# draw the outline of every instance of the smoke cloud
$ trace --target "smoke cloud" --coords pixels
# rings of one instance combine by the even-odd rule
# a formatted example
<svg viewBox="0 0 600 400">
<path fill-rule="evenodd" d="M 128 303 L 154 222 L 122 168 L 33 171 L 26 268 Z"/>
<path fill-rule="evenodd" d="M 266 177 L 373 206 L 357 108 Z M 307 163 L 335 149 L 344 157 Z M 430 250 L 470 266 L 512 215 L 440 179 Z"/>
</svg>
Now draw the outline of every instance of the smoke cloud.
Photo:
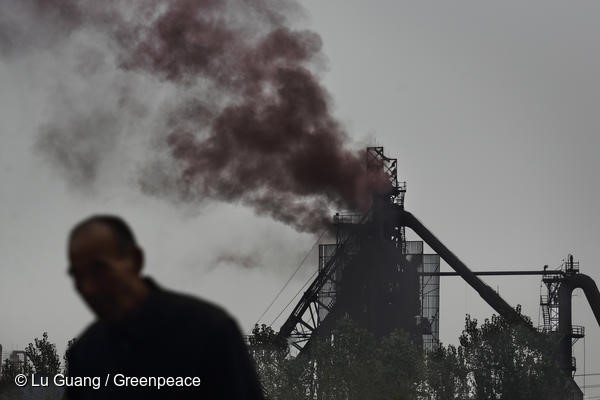
<svg viewBox="0 0 600 400">
<path fill-rule="evenodd" d="M 68 0 L 22 0 L 5 2 L 0 9 L 0 51 L 9 58 L 44 48 L 84 48 L 89 52 L 89 38 L 102 41 L 101 50 L 112 65 L 113 81 L 146 82 L 169 93 L 152 118 L 161 118 L 149 131 L 140 132 L 131 126 L 129 105 L 145 101 L 139 90 L 117 91 L 115 95 L 124 106 L 115 108 L 113 117 L 93 100 L 87 110 L 60 109 L 55 111 L 41 128 L 37 148 L 75 185 L 92 184 L 110 152 L 118 146 L 120 135 L 152 135 L 152 146 L 148 146 L 143 166 L 137 169 L 139 187 L 146 193 L 180 201 L 218 200 L 243 204 L 303 231 L 317 232 L 327 223 L 331 208 L 361 210 L 369 205 L 372 191 L 386 190 L 388 181 L 382 171 L 367 171 L 364 153 L 350 149 L 349 138 L 338 121 L 332 116 L 331 99 L 312 70 L 321 56 L 321 38 L 313 32 L 293 29 L 290 19 L 300 7 L 291 2 L 204 0 L 143 0 L 124 5 L 114 1 Z M 80 64 L 69 72 L 79 76 L 96 73 L 94 65 Z M 147 111 L 135 115 L 140 118 L 151 118 Z M 21 26 L 37 26 L 33 31 L 24 31 Z M 123 100 L 123 96 L 139 96 L 136 100 Z"/>
</svg>

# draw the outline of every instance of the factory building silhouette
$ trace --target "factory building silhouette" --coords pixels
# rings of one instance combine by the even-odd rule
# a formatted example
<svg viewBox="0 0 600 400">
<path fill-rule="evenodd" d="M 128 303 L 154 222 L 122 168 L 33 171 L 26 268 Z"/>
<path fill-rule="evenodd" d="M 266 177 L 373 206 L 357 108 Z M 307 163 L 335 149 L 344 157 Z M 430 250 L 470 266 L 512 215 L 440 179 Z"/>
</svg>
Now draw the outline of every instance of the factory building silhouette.
<svg viewBox="0 0 600 400">
<path fill-rule="evenodd" d="M 330 335 L 336 320 L 341 317 L 349 317 L 377 337 L 381 337 L 398 328 L 408 333 L 415 343 L 426 351 L 436 349 L 439 344 L 439 306 L 440 298 L 439 279 L 443 276 L 459 275 L 501 316 L 512 323 L 524 326 L 541 334 L 559 336 L 557 360 L 572 386 L 573 399 L 583 399 L 583 394 L 572 378 L 577 365 L 572 355 L 573 344 L 584 335 L 584 327 L 571 325 L 571 293 L 576 288 L 582 288 L 600 326 L 600 293 L 592 278 L 579 272 L 578 265 L 571 254 L 558 270 L 543 269 L 530 271 L 472 271 L 413 215 L 403 209 L 407 183 L 397 181 L 397 159 L 386 157 L 382 147 L 367 147 L 366 154 L 367 169 L 385 171 L 390 181 L 390 191 L 374 196 L 373 204 L 367 213 L 337 213 L 333 218 L 333 227 L 336 237 L 335 243 L 319 245 L 319 271 L 278 331 L 279 340 L 288 342 L 291 353 L 298 355 L 310 348 L 312 341 L 320 335 Z M 534 327 L 495 291 L 480 279 L 479 275 L 540 275 L 548 293 L 540 297 L 543 320 L 541 326 Z M 408 241 L 405 232 L 406 227 L 412 229 L 423 241 Z M 440 272 L 440 259 L 444 260 L 456 272 Z M 424 253 L 424 242 L 436 253 Z"/>
</svg>

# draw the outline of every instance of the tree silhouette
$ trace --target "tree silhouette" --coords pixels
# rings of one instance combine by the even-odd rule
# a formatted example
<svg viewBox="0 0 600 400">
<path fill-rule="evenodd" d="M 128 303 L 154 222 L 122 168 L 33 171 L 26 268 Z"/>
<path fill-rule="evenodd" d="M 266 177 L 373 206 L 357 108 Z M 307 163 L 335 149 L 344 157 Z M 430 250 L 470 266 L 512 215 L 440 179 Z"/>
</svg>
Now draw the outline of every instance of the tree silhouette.
<svg viewBox="0 0 600 400">
<path fill-rule="evenodd" d="M 33 343 L 29 343 L 25 350 L 26 358 L 26 371 L 30 373 L 34 373 L 41 376 L 53 376 L 60 372 L 60 360 L 56 350 L 55 344 L 49 342 L 47 332 L 43 332 L 42 339 L 35 338 Z"/>
<path fill-rule="evenodd" d="M 349 319 L 340 319 L 330 333 L 312 338 L 309 346 L 301 355 L 294 358 L 288 355 L 285 343 L 281 343 L 272 329 L 264 325 L 256 326 L 250 339 L 250 349 L 256 363 L 266 397 L 272 400 L 353 400 L 357 399 L 382 400 L 426 399 L 431 400 L 467 399 L 474 400 L 502 399 L 519 400 L 548 400 L 568 398 L 570 381 L 560 370 L 555 358 L 556 338 L 520 326 L 512 325 L 501 317 L 495 315 L 481 323 L 467 315 L 464 327 L 458 347 L 441 345 L 434 351 L 425 354 L 403 331 L 395 331 L 379 340 Z"/>
<path fill-rule="evenodd" d="M 460 345 L 463 355 L 461 368 L 465 368 L 469 374 L 469 384 L 474 394 L 474 399 L 509 399 L 513 400 L 528 399 L 560 399 L 567 398 L 568 382 L 556 361 L 557 338 L 517 325 L 513 325 L 501 317 L 494 315 L 489 319 L 479 326 L 477 320 L 467 316 L 465 322 L 465 329 L 460 338 Z M 520 305 L 515 309 L 521 314 Z"/>
</svg>

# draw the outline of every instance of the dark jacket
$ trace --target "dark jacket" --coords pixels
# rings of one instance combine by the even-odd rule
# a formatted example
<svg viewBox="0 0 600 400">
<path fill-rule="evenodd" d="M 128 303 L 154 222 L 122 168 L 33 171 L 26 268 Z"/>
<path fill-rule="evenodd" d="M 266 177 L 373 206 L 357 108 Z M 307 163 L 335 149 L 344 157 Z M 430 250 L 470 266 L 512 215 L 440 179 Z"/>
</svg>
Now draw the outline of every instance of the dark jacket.
<svg viewBox="0 0 600 400">
<path fill-rule="evenodd" d="M 68 375 L 72 385 L 82 384 L 86 387 L 69 386 L 66 391 L 68 399 L 155 399 L 182 399 L 186 398 L 220 400 L 262 400 L 263 397 L 252 360 L 235 321 L 222 309 L 201 300 L 162 289 L 147 278 L 152 291 L 142 307 L 125 320 L 118 323 L 96 322 L 89 326 L 68 352 Z M 172 378 L 173 384 L 182 383 L 183 377 L 188 387 L 167 387 L 167 378 Z M 142 378 L 135 387 L 130 380 L 126 386 L 117 387 L 130 377 Z M 100 388 L 93 387 L 100 380 Z M 160 382 L 166 385 L 159 389 Z M 95 382 L 89 379 L 99 377 Z"/>
</svg>

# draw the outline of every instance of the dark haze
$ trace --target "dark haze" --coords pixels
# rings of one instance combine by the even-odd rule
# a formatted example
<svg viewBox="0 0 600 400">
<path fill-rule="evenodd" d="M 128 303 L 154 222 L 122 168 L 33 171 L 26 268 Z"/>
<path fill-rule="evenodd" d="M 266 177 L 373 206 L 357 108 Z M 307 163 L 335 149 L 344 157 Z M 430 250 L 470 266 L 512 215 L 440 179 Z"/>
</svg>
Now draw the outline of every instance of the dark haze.
<svg viewBox="0 0 600 400">
<path fill-rule="evenodd" d="M 386 190 L 387 180 L 381 171 L 367 173 L 364 151 L 351 151 L 347 135 L 332 115 L 330 98 L 311 69 L 320 55 L 322 42 L 316 33 L 292 29 L 287 16 L 299 7 L 292 2 L 199 0 L 151 0 L 131 2 L 91 1 L 26 0 L 8 2 L 0 8 L 0 51 L 6 56 L 62 41 L 81 31 L 90 31 L 103 36 L 119 70 L 149 77 L 182 93 L 177 102 L 166 105 L 157 149 L 148 149 L 148 163 L 141 171 L 140 188 L 147 193 L 187 201 L 211 199 L 242 203 L 302 231 L 316 232 L 326 224 L 332 208 L 363 210 L 369 205 L 372 191 Z M 98 137 L 115 134 L 100 131 L 103 124 L 88 127 L 89 115 L 77 123 L 80 116 L 62 112 L 52 116 L 50 122 L 41 128 L 38 148 L 57 165 L 79 180 L 93 179 L 108 149 Z M 37 35 L 21 28 L 24 17 L 38 23 Z M 162 163 L 153 163 L 153 152 L 163 154 Z M 95 120 L 105 121 L 105 114 Z"/>
</svg>

